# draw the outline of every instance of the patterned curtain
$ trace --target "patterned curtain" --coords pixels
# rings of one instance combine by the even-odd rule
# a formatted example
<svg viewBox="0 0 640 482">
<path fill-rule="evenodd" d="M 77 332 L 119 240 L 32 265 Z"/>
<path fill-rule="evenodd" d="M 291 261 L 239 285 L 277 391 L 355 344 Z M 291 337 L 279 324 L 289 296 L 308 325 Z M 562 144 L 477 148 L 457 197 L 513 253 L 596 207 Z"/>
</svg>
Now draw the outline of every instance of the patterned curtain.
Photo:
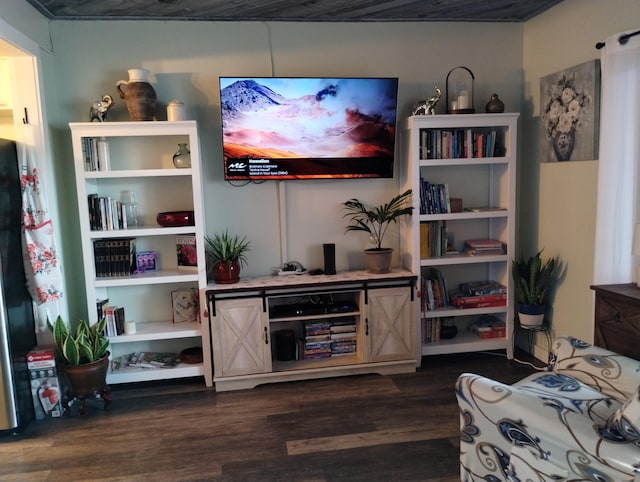
<svg viewBox="0 0 640 482">
<path fill-rule="evenodd" d="M 61 296 L 62 278 L 54 241 L 54 227 L 48 211 L 45 194 L 40 183 L 37 162 L 33 147 L 33 135 L 31 126 L 24 125 L 24 137 L 20 150 L 20 170 L 22 198 L 23 251 L 28 289 L 34 301 L 39 304 L 59 300 Z"/>
</svg>

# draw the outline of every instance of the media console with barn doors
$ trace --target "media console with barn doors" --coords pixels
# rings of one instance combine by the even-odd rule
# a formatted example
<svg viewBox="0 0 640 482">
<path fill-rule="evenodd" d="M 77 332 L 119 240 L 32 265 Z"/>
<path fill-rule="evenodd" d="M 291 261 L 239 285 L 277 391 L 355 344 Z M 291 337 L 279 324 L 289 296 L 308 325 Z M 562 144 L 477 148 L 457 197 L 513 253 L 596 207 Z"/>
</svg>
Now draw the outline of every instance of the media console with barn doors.
<svg viewBox="0 0 640 482">
<path fill-rule="evenodd" d="M 326 276 L 303 275 L 246 279 L 231 285 L 210 285 L 205 289 L 209 314 L 214 362 L 214 382 L 217 391 L 253 388 L 259 384 L 367 373 L 391 374 L 413 372 L 419 362 L 415 331 L 416 276 L 408 271 L 397 270 L 378 276 L 361 270 Z"/>
</svg>

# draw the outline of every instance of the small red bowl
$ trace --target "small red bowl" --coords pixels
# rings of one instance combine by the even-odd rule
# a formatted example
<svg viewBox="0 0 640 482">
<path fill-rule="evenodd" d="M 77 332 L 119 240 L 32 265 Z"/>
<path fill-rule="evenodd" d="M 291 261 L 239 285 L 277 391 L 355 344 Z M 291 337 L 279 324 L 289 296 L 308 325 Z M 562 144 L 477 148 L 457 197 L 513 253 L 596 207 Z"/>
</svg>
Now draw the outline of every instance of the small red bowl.
<svg viewBox="0 0 640 482">
<path fill-rule="evenodd" d="M 164 212 L 158 213 L 156 220 L 158 224 L 164 227 L 194 226 L 194 211 L 175 211 L 173 212 Z"/>
</svg>

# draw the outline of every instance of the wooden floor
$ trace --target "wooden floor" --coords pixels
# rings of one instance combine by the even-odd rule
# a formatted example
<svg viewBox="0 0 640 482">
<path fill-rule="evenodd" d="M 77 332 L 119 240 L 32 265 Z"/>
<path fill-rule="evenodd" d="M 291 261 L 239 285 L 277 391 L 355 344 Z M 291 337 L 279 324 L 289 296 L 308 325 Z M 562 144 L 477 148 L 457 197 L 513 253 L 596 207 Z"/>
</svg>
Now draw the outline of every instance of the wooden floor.
<svg viewBox="0 0 640 482">
<path fill-rule="evenodd" d="M 520 379 L 534 370 L 527 365 L 510 363 L 502 356 L 483 354 L 424 357 L 423 367 L 414 374 L 390 376 L 368 375 L 267 385 L 250 390 L 218 393 L 205 387 L 200 379 L 113 387 L 113 402 L 110 412 L 103 412 L 99 399 L 87 402 L 87 416 L 82 420 L 75 410 L 63 418 L 34 422 L 20 435 L 0 438 L 0 481 L 376 481 L 458 481 L 458 411 L 453 388 L 457 376 L 463 372 L 479 373 L 507 383 Z"/>
</svg>

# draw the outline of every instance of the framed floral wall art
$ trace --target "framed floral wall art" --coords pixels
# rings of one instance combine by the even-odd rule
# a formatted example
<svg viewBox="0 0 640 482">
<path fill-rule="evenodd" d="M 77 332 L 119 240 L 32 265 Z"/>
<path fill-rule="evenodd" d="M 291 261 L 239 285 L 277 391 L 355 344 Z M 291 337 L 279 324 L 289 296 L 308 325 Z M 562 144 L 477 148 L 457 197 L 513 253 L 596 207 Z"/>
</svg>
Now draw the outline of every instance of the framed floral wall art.
<svg viewBox="0 0 640 482">
<path fill-rule="evenodd" d="M 544 77 L 540 79 L 541 99 L 541 134 L 540 153 L 542 162 L 557 162 L 596 159 L 598 154 L 600 78 L 600 60 L 592 60 Z"/>
</svg>

